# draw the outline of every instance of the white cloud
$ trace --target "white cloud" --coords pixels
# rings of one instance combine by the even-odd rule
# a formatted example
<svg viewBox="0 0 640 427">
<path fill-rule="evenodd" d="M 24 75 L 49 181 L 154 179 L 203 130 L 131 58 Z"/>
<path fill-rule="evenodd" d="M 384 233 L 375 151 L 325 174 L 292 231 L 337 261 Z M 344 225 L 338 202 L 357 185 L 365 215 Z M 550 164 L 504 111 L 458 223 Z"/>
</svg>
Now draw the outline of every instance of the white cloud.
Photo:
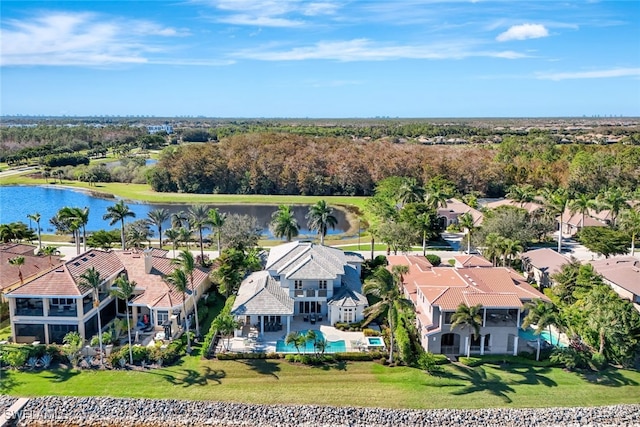
<svg viewBox="0 0 640 427">
<path fill-rule="evenodd" d="M 146 21 L 126 21 L 115 19 L 110 19 L 90 13 L 65 13 L 57 12 L 38 16 L 29 20 L 7 20 L 0 32 L 0 66 L 37 65 L 66 66 L 95 66 L 121 64 L 136 64 L 149 62 L 148 54 L 162 50 L 157 43 L 153 45 L 145 43 L 147 37 L 172 37 L 186 34 L 175 29 Z"/>
<path fill-rule="evenodd" d="M 613 68 L 615 69 L 586 71 L 570 72 L 546 73 L 537 73 L 537 79 L 553 80 L 555 81 L 571 79 L 591 79 L 606 78 L 629 77 L 640 77 L 640 68 Z"/>
<path fill-rule="evenodd" d="M 514 40 L 522 40 L 546 37 L 549 35 L 548 31 L 544 25 L 538 24 L 523 24 L 519 25 L 515 25 L 511 27 L 506 31 L 497 36 L 495 40 L 502 42 Z"/>
<path fill-rule="evenodd" d="M 309 17 L 334 14 L 339 9 L 340 5 L 329 1 L 311 2 L 300 0 L 215 0 L 204 2 L 221 11 L 231 13 L 226 16 L 215 18 L 220 22 L 236 25 L 271 27 L 297 27 L 306 23 L 301 17 Z"/>
<path fill-rule="evenodd" d="M 404 59 L 461 59 L 469 57 L 490 57 L 512 59 L 525 57 L 526 55 L 511 51 L 491 51 L 475 50 L 466 43 L 452 43 L 435 45 L 387 45 L 373 42 L 367 39 L 362 38 L 345 41 L 323 41 L 309 46 L 297 47 L 287 50 L 281 50 L 262 48 L 237 52 L 234 56 L 241 58 L 268 61 L 333 60 L 348 62 L 353 61 L 378 61 Z"/>
</svg>

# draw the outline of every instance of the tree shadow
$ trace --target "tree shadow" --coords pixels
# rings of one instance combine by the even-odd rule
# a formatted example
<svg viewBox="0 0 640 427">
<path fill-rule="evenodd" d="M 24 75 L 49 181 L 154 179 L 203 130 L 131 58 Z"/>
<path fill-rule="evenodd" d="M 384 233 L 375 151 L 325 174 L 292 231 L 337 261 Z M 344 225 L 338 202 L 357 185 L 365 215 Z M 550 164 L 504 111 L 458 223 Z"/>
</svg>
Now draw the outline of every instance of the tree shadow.
<svg viewBox="0 0 640 427">
<path fill-rule="evenodd" d="M 511 393 L 515 393 L 514 389 L 504 382 L 504 380 L 496 374 L 488 373 L 482 367 L 472 368 L 464 368 L 457 365 L 452 366 L 459 371 L 464 379 L 471 383 L 462 389 L 452 392 L 453 395 L 462 395 L 485 391 L 501 399 L 506 403 L 511 403 L 512 399 L 506 394 Z"/>
<path fill-rule="evenodd" d="M 179 371 L 172 371 L 164 369 L 161 371 L 155 371 L 151 370 L 146 372 L 151 374 L 160 376 L 173 385 L 185 387 L 188 387 L 196 385 L 203 386 L 209 385 L 210 381 L 221 384 L 221 379 L 226 378 L 226 372 L 223 370 L 213 370 L 209 367 L 205 367 L 203 373 L 193 369 L 183 369 Z"/>
<path fill-rule="evenodd" d="M 277 373 L 281 371 L 279 364 L 275 362 L 263 359 L 247 359 L 239 362 L 247 366 L 252 370 L 260 374 L 265 375 L 270 375 L 279 380 Z"/>
<path fill-rule="evenodd" d="M 325 371 L 334 370 L 343 371 L 347 371 L 347 362 L 343 360 L 338 360 L 340 361 L 330 362 L 326 362 L 316 365 L 312 365 L 312 367 L 317 369 L 321 369 Z"/>
<path fill-rule="evenodd" d="M 49 379 L 53 382 L 65 382 L 74 377 L 80 374 L 80 370 L 75 370 L 67 366 L 63 367 L 59 367 L 48 371 L 51 375 L 44 376 L 44 378 Z"/>
<path fill-rule="evenodd" d="M 14 373 L 8 370 L 0 369 L 0 395 L 6 394 L 14 388 L 21 384 L 15 377 Z"/>
<path fill-rule="evenodd" d="M 544 385 L 548 387 L 556 387 L 558 384 L 553 380 L 544 375 L 552 371 L 549 367 L 539 368 L 529 366 L 527 367 L 510 367 L 508 368 L 504 367 L 500 369 L 513 374 L 521 375 L 524 379 L 515 381 L 516 384 L 531 385 Z"/>
<path fill-rule="evenodd" d="M 579 374 L 582 379 L 594 384 L 602 385 L 612 387 L 618 387 L 632 385 L 636 386 L 639 382 L 626 377 L 617 369 L 608 369 L 600 372 L 580 372 Z"/>
</svg>

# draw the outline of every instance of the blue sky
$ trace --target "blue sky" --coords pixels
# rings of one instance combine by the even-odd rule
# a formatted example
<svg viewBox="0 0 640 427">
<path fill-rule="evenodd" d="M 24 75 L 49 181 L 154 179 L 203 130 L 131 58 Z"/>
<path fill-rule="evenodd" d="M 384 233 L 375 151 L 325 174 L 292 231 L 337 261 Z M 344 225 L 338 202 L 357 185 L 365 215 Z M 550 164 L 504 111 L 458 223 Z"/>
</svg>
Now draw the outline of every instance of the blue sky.
<svg viewBox="0 0 640 427">
<path fill-rule="evenodd" d="M 368 0 L 253 0 L 95 1 L 1 1 L 0 67 L 1 113 L 7 115 L 121 115 L 247 117 L 529 117 L 615 115 L 640 116 L 640 1 L 490 1 Z"/>
</svg>

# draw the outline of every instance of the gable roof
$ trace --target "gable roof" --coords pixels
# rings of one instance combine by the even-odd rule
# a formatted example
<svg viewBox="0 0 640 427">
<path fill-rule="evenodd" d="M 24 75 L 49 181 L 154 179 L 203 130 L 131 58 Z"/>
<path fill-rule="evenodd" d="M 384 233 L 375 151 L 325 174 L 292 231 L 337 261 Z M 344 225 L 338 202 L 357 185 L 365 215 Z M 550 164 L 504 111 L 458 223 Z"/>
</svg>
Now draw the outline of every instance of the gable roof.
<svg viewBox="0 0 640 427">
<path fill-rule="evenodd" d="M 484 258 L 480 256 L 474 255 L 457 255 L 459 256 L 454 256 L 456 267 L 460 268 L 467 267 L 493 267 L 493 263 Z"/>
<path fill-rule="evenodd" d="M 21 255 L 29 255 L 34 256 L 36 247 L 32 245 L 28 245 L 20 243 L 5 243 L 0 245 L 0 252 L 4 252 L 12 254 Z"/>
<path fill-rule="evenodd" d="M 23 279 L 23 284 L 49 271 L 56 266 L 60 264 L 60 257 L 52 256 L 50 263 L 48 256 L 36 256 L 32 254 L 8 252 L 0 250 L 0 291 L 7 290 L 20 284 L 19 269 L 15 266 L 9 265 L 9 260 L 18 256 L 23 256 L 26 262 L 20 268 Z"/>
<path fill-rule="evenodd" d="M 285 289 L 281 287 L 277 281 L 270 275 L 268 271 L 259 271 L 253 273 L 242 282 L 232 308 L 231 314 L 236 315 L 292 315 L 294 312 L 294 300 L 290 297 Z"/>
</svg>

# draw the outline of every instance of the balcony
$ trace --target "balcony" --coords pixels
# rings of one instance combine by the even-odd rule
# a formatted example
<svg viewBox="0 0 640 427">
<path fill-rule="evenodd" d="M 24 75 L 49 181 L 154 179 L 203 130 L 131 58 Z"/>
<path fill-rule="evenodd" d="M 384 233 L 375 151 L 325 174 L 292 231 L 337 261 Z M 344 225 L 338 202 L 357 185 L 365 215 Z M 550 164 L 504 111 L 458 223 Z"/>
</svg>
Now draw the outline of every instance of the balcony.
<svg viewBox="0 0 640 427">
<path fill-rule="evenodd" d="M 74 305 L 51 305 L 49 309 L 49 317 L 77 317 L 77 307 L 74 303 Z"/>
</svg>

